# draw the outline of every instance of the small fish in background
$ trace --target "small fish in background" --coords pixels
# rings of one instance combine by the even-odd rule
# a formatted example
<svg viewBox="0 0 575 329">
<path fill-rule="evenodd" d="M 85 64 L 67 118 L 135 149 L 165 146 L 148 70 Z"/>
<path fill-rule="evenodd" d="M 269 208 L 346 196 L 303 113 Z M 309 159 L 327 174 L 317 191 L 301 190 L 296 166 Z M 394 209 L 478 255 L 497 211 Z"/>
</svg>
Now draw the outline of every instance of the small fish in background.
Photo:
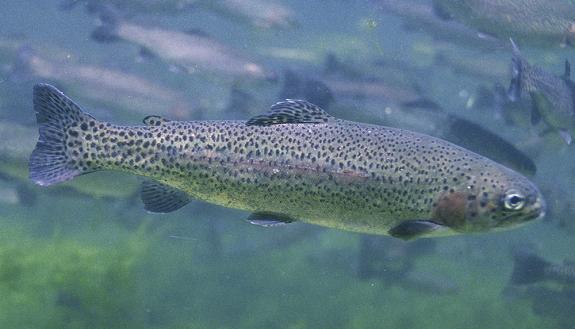
<svg viewBox="0 0 575 329">
<path fill-rule="evenodd" d="M 152 112 L 177 118 L 186 119 L 191 117 L 195 106 L 182 93 L 165 87 L 155 81 L 119 70 L 91 64 L 83 64 L 66 58 L 77 58 L 70 53 L 64 58 L 48 58 L 43 56 L 31 47 L 24 44 L 17 52 L 10 76 L 16 83 L 41 79 L 53 82 L 75 94 L 82 95 L 108 109 L 114 110 L 114 117 L 141 115 Z"/>
<path fill-rule="evenodd" d="M 190 12 L 196 8 L 195 5 L 201 0 L 64 0 L 59 3 L 59 8 L 66 11 L 71 10 L 80 5 L 84 5 L 89 13 L 93 13 L 98 11 L 103 6 L 113 6 L 130 15 L 147 14 L 152 14 L 175 15 Z"/>
<path fill-rule="evenodd" d="M 135 24 L 121 18 L 120 14 L 113 7 L 107 6 L 100 10 L 99 15 L 102 25 L 95 29 L 91 35 L 94 40 L 101 42 L 124 41 L 141 47 L 143 54 L 159 58 L 167 64 L 190 74 L 203 72 L 208 73 L 214 72 L 233 77 L 241 77 L 264 80 L 275 80 L 275 74 L 269 71 L 261 65 L 249 59 L 239 55 L 237 51 L 219 42 L 202 31 L 192 30 L 185 32 L 157 27 Z"/>
<path fill-rule="evenodd" d="M 569 285 L 575 287 L 575 261 L 564 261 L 563 264 L 554 264 L 544 259 L 533 252 L 532 250 L 520 249 L 513 252 L 514 264 L 513 272 L 511 276 L 511 283 L 515 285 L 524 285 L 538 283 L 548 281 L 554 282 L 563 285 Z"/>
<path fill-rule="evenodd" d="M 200 10 L 205 10 L 242 23 L 246 23 L 257 28 L 267 29 L 278 28 L 280 29 L 291 28 L 297 25 L 294 11 L 280 2 L 271 0 L 65 0 L 60 3 L 59 7 L 63 10 L 70 10 L 80 4 L 84 5 L 89 13 L 96 13 L 106 6 L 112 6 L 127 17 L 152 14 L 159 15 L 175 15 L 194 12 Z"/>
<path fill-rule="evenodd" d="M 459 22 L 452 20 L 446 20 L 438 17 L 432 5 L 428 3 L 409 1 L 385 0 L 372 0 L 373 5 L 377 8 L 384 14 L 390 14 L 401 17 L 405 22 L 405 27 L 410 31 L 426 33 L 439 40 L 463 46 L 474 49 L 491 50 L 504 49 L 504 43 L 500 40 L 489 35 L 483 34 L 472 28 L 470 28 Z"/>
<path fill-rule="evenodd" d="M 485 34 L 497 37 L 501 40 L 512 38 L 522 44 L 542 47 L 563 46 L 568 45 L 572 46 L 575 39 L 575 3 L 570 0 L 433 0 L 433 6 L 438 16 L 447 20 L 452 19 L 465 24 Z"/>
<path fill-rule="evenodd" d="M 545 202 L 537 187 L 523 176 L 484 157 L 440 139 L 404 130 L 337 119 L 311 103 L 297 100 L 288 100 L 274 104 L 269 112 L 246 121 L 171 121 L 154 115 L 144 119 L 144 126 L 121 126 L 96 120 L 50 84 L 39 84 L 34 87 L 34 103 L 40 136 L 29 162 L 30 179 L 43 187 L 63 182 L 83 174 L 100 170 L 122 171 L 149 177 L 142 187 L 142 198 L 147 211 L 162 213 L 172 212 L 186 205 L 192 198 L 252 212 L 247 220 L 255 225 L 272 226 L 298 221 L 350 231 L 388 235 L 404 239 L 501 230 L 512 228 L 544 216 Z"/>
<path fill-rule="evenodd" d="M 508 94 L 511 101 L 516 101 L 522 98 L 529 98 L 531 105 L 531 121 L 534 125 L 541 122 L 554 131 L 558 133 L 567 144 L 571 144 L 575 130 L 575 87 L 571 77 L 571 69 L 568 61 L 565 62 L 565 70 L 563 76 L 557 76 L 537 66 L 531 65 L 521 54 L 515 43 L 511 41 L 513 49 L 512 68 L 512 77 L 509 88 Z"/>
<path fill-rule="evenodd" d="M 280 2 L 273 0 L 202 0 L 197 2 L 197 6 L 201 8 L 206 8 L 224 16 L 242 22 L 246 22 L 253 26 L 266 29 L 273 28 L 281 28 L 279 29 L 291 28 L 297 25 L 294 11 L 289 8 Z"/>
<path fill-rule="evenodd" d="M 424 90 L 418 87 L 416 83 L 412 83 L 404 72 L 397 74 L 398 78 L 394 81 L 390 73 L 383 78 L 377 76 L 364 73 L 361 69 L 353 64 L 343 63 L 334 54 L 328 54 L 324 62 L 324 73 L 318 80 L 324 84 L 338 100 L 347 99 L 357 102 L 359 100 L 364 99 L 375 100 L 383 104 L 396 105 L 400 107 L 415 108 L 439 109 L 439 105 L 429 98 L 425 96 Z"/>
<path fill-rule="evenodd" d="M 499 122 L 512 129 L 514 132 L 510 134 L 508 130 L 501 130 L 496 133 L 501 134 L 517 149 L 533 160 L 537 160 L 551 150 L 559 150 L 563 148 L 565 144 L 558 134 L 550 133 L 549 128 L 544 125 L 533 125 L 531 121 L 531 114 L 529 110 L 532 105 L 529 99 L 521 98 L 515 101 L 511 101 L 508 94 L 508 88 L 499 83 L 497 83 L 490 88 L 481 84 L 477 89 L 469 98 L 467 104 L 469 109 L 480 112 L 485 119 L 492 119 L 494 124 Z M 489 130 L 490 124 L 487 120 L 482 124 L 485 130 Z M 488 150 L 490 143 L 485 143 L 483 148 Z"/>
<path fill-rule="evenodd" d="M 502 292 L 504 296 L 513 300 L 518 299 L 530 301 L 533 314 L 551 319 L 557 322 L 558 328 L 570 328 L 575 322 L 575 282 L 575 261 L 564 260 L 562 264 L 551 263 L 535 253 L 533 246 L 522 246 L 513 248 L 512 253 L 514 260 L 513 271 L 509 283 Z"/>
</svg>

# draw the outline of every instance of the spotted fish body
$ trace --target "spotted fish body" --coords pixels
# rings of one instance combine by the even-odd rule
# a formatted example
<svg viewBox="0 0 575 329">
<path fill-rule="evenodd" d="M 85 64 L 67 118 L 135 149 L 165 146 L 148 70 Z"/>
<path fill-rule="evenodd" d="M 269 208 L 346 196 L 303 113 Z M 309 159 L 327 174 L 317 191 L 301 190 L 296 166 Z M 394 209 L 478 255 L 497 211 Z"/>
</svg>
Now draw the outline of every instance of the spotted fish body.
<svg viewBox="0 0 575 329">
<path fill-rule="evenodd" d="M 172 211 L 182 206 L 191 198 L 254 212 L 254 222 L 264 219 L 285 222 L 296 220 L 350 231 L 392 235 L 409 238 L 450 228 L 448 233 L 483 231 L 525 222 L 541 216 L 544 211 L 544 202 L 536 187 L 523 176 L 474 153 L 439 139 L 408 131 L 335 119 L 311 104 L 303 101 L 287 101 L 274 105 L 269 113 L 247 121 L 169 121 L 159 117 L 148 117 L 144 121 L 147 125 L 129 127 L 100 122 L 82 112 L 79 107 L 50 85 L 37 85 L 35 89 L 35 107 L 40 128 L 40 139 L 30 161 L 30 177 L 39 185 L 49 185 L 69 179 L 77 175 L 98 170 L 119 170 L 148 177 L 154 180 L 144 184 L 142 195 L 147 209 L 160 212 Z M 511 197 L 522 206 L 517 209 L 506 209 Z"/>
</svg>

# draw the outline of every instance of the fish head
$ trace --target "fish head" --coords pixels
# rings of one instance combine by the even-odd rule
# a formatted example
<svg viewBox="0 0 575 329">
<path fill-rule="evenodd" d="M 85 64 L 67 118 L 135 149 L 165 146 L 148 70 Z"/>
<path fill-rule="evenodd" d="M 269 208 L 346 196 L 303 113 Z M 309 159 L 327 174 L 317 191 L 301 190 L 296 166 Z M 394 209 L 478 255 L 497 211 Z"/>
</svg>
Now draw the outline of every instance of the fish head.
<svg viewBox="0 0 575 329">
<path fill-rule="evenodd" d="M 536 186 L 525 177 L 506 168 L 501 168 L 500 172 L 474 176 L 460 188 L 450 191 L 441 196 L 434 211 L 434 221 L 445 226 L 458 233 L 468 233 L 504 230 L 520 226 L 533 220 L 541 218 L 545 215 L 546 205 L 542 195 Z"/>
</svg>

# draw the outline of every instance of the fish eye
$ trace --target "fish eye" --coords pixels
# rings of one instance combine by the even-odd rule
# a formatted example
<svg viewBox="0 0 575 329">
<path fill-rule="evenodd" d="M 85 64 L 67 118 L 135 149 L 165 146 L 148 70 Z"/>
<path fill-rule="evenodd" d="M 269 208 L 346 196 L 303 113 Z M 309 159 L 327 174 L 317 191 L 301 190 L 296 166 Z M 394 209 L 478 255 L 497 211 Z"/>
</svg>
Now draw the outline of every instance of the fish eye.
<svg viewBox="0 0 575 329">
<path fill-rule="evenodd" d="M 524 207 L 525 201 L 525 197 L 520 193 L 516 191 L 512 190 L 507 192 L 504 199 L 504 205 L 506 209 L 511 210 L 519 210 Z"/>
</svg>

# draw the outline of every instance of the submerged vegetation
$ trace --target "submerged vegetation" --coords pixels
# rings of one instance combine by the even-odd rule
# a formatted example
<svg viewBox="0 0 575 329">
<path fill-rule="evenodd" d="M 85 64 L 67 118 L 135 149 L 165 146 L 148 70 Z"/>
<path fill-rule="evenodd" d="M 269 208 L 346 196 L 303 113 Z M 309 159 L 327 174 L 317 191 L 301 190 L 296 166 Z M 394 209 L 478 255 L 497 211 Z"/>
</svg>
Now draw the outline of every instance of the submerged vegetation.
<svg viewBox="0 0 575 329">
<path fill-rule="evenodd" d="M 0 240 L 0 293 L 2 297 L 0 304 L 0 322 L 3 327 L 12 328 L 40 327 L 45 328 L 116 328 L 137 327 L 144 324 L 144 312 L 137 294 L 137 269 L 148 243 L 140 232 L 123 242 L 104 246 L 82 242 L 76 239 L 55 237 L 33 239 L 26 234 L 13 228 L 3 227 Z"/>
<path fill-rule="evenodd" d="M 11 328 L 225 328 L 372 328 L 382 326 L 397 328 L 437 328 L 454 327 L 477 328 L 509 328 L 520 324 L 527 328 L 543 328 L 549 320 L 530 315 L 528 302 L 512 303 L 499 297 L 502 287 L 497 278 L 498 274 L 468 262 L 472 276 L 455 275 L 460 268 L 435 257 L 420 260 L 416 265 L 418 269 L 448 274 L 463 287 L 458 293 L 450 295 L 423 294 L 416 290 L 407 290 L 392 282 L 376 279 L 357 281 L 355 255 L 358 250 L 357 235 L 320 231 L 318 240 L 304 239 L 286 248 L 270 248 L 265 252 L 257 249 L 245 251 L 240 258 L 232 252 L 214 257 L 210 240 L 193 236 L 188 239 L 158 238 L 176 227 L 172 225 L 156 230 L 145 224 L 136 231 L 125 231 L 117 241 L 104 243 L 78 237 L 88 233 L 54 234 L 50 237 L 32 238 L 30 233 L 3 224 L 0 241 L 0 325 Z M 234 247 L 238 241 L 223 240 L 224 250 Z M 242 229 L 248 238 L 266 233 Z M 192 226 L 201 233 L 205 228 L 201 222 Z"/>
</svg>

